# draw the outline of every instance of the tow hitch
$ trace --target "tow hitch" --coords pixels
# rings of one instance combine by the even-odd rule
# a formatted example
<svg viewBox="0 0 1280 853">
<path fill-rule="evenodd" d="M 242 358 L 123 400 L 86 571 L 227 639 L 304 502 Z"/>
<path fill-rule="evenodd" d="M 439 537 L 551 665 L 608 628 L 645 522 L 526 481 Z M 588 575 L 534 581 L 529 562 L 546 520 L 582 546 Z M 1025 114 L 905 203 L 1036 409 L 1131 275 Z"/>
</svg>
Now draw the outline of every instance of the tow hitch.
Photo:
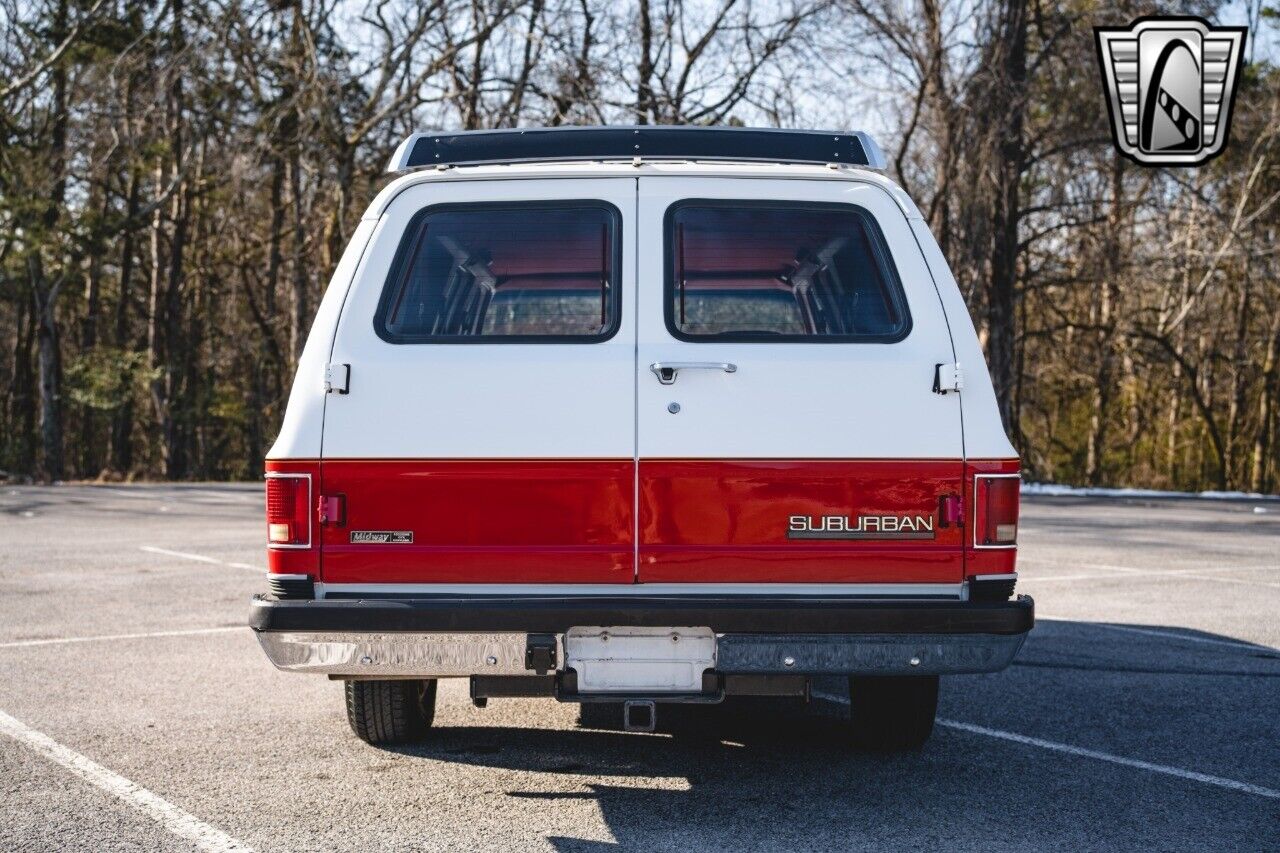
<svg viewBox="0 0 1280 853">
<path fill-rule="evenodd" d="M 656 727 L 656 703 L 652 700 L 629 700 L 624 703 L 623 727 L 625 731 L 634 732 L 654 732 Z"/>
</svg>

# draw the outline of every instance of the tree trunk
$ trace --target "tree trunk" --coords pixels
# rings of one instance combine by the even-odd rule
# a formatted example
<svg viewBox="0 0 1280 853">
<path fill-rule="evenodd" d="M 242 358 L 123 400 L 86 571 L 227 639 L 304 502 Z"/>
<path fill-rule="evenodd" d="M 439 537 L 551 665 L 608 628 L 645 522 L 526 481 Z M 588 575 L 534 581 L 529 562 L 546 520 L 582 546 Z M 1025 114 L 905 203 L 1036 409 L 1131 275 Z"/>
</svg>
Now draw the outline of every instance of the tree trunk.
<svg viewBox="0 0 1280 853">
<path fill-rule="evenodd" d="M 134 342 L 130 333 L 130 304 L 132 296 L 132 282 L 136 248 L 136 231 L 131 226 L 123 235 L 120 260 L 119 299 L 116 307 L 114 343 L 121 352 L 132 350 Z M 111 467 L 122 474 L 127 474 L 133 466 L 132 437 L 134 408 L 132 388 L 123 403 L 113 416 L 111 439 Z M 137 218 L 140 207 L 141 173 L 135 165 L 131 165 L 126 200 L 126 217 L 131 224 Z"/>
<path fill-rule="evenodd" d="M 305 257 L 305 243 L 300 156 L 296 145 L 291 148 L 289 164 L 289 179 L 293 218 L 292 257 L 292 295 L 290 307 L 290 369 L 295 371 L 305 340 L 306 329 L 310 321 L 308 292 L 307 288 L 308 278 Z"/>
<path fill-rule="evenodd" d="M 179 294 L 184 272 L 184 253 L 187 230 L 186 189 L 183 181 L 173 193 L 168 218 L 172 225 L 167 263 L 161 263 L 160 240 L 164 218 L 161 207 L 157 207 L 152 232 L 152 264 L 151 315 L 148 335 L 150 364 L 157 373 L 151 381 L 151 396 L 160 440 L 161 474 L 169 480 L 181 476 L 179 437 L 174 413 L 176 384 L 175 350 L 178 345 Z M 167 104 L 167 139 L 171 161 L 170 181 L 182 181 L 184 136 L 183 129 L 185 106 L 182 70 L 173 69 Z M 170 0 L 170 57 L 175 61 L 183 58 L 185 43 L 183 0 Z M 165 186 L 163 165 L 158 162 L 156 176 L 157 193 Z"/>
<path fill-rule="evenodd" d="M 1104 459 L 1106 448 L 1108 413 L 1114 388 L 1113 373 L 1114 354 L 1113 307 L 1117 291 L 1117 280 L 1122 267 L 1122 248 L 1120 236 L 1123 219 L 1123 158 L 1118 154 L 1112 154 L 1111 194 L 1112 198 L 1106 224 L 1105 247 L 1101 265 L 1102 279 L 1096 314 L 1097 367 L 1093 377 L 1092 406 L 1086 458 L 1086 480 L 1091 487 L 1101 485 L 1104 478 Z"/>
<path fill-rule="evenodd" d="M 61 365 L 59 346 L 59 335 L 54 310 L 60 283 L 49 286 L 44 279 L 43 265 L 37 252 L 32 254 L 30 265 L 33 294 L 33 309 L 36 322 L 36 331 L 40 401 L 40 427 L 43 456 L 43 473 L 47 481 L 60 481 L 64 476 L 61 395 L 60 387 Z"/>
<path fill-rule="evenodd" d="M 1027 21 L 1025 0 L 1002 0 L 993 47 L 995 62 L 989 115 L 1002 117 L 994 139 L 993 174 L 997 192 L 991 215 L 993 243 L 987 292 L 988 359 L 1000 413 L 1006 429 L 1014 441 L 1021 445 L 1021 433 L 1014 401 L 1015 359 L 1018 332 L 1015 317 L 1020 250 L 1019 239 L 1021 184 L 1027 157 L 1024 140 L 1024 114 L 1026 106 L 1026 55 Z"/>
<path fill-rule="evenodd" d="M 951 257 L 952 198 L 952 181 L 955 170 L 955 147 L 953 143 L 957 107 L 946 88 L 942 12 L 938 0 L 923 0 L 921 13 L 925 29 L 925 37 L 930 66 L 926 83 L 931 107 L 937 117 L 938 123 L 936 150 L 939 158 L 935 173 L 934 195 L 929 210 L 929 225 L 944 256 Z"/>
<path fill-rule="evenodd" d="M 650 118 L 654 111 L 652 80 L 654 72 L 652 53 L 652 42 L 653 38 L 651 10 L 649 0 L 639 0 L 638 16 L 640 43 L 640 52 L 638 66 L 637 92 L 634 112 L 636 124 L 645 125 L 650 123 Z"/>
<path fill-rule="evenodd" d="M 1263 492 L 1269 489 L 1272 483 L 1267 471 L 1270 449 L 1276 440 L 1277 420 L 1277 398 L 1280 394 L 1280 308 L 1273 313 L 1268 342 L 1263 362 L 1261 390 L 1259 404 L 1259 424 L 1253 447 L 1250 476 L 1250 491 Z"/>
<path fill-rule="evenodd" d="M 1248 350 L 1248 331 L 1252 307 L 1249 257 L 1246 253 L 1243 266 L 1243 276 L 1236 306 L 1234 330 L 1235 335 L 1231 361 L 1231 380 L 1227 418 L 1226 452 L 1227 480 L 1230 485 L 1236 482 L 1235 474 L 1241 419 L 1246 406 L 1245 398 L 1251 359 Z"/>
<path fill-rule="evenodd" d="M 165 213 L 163 205 L 157 205 L 153 213 L 150 234 L 150 268 L 146 340 L 148 357 L 147 362 L 150 373 L 149 388 L 153 416 L 162 441 L 162 457 L 164 436 L 169 432 L 168 401 L 165 382 L 163 321 L 162 312 L 165 301 L 162 296 L 164 263 L 163 252 L 163 233 L 165 226 Z M 158 160 L 153 174 L 157 194 L 163 185 L 165 175 L 163 163 Z M 162 460 L 162 470 L 166 463 Z"/>
<path fill-rule="evenodd" d="M 85 277 L 84 306 L 85 313 L 81 328 L 81 354 L 89 354 L 97 347 L 103 258 L 105 250 L 100 233 L 95 230 L 91 245 Z M 81 413 L 80 435 L 79 439 L 80 451 L 79 469 L 82 477 L 95 476 L 102 468 L 97 453 L 97 411 L 92 407 L 86 405 Z M 105 221 L 109 211 L 109 202 L 100 184 L 95 183 L 93 193 L 99 196 L 96 205 L 100 221 Z"/>
<path fill-rule="evenodd" d="M 44 474 L 47 480 L 55 481 L 64 478 L 63 433 L 61 398 L 61 364 L 55 303 L 65 275 L 52 283 L 47 280 L 43 260 L 38 247 L 31 251 L 28 267 L 31 279 L 37 342 L 40 400 L 40 424 Z M 65 202 L 66 181 L 67 99 L 67 76 L 65 63 L 57 62 L 52 73 L 52 122 L 48 161 L 52 187 L 41 222 L 43 235 L 52 242 Z M 59 0 L 50 31 L 50 42 L 58 45 L 65 37 L 68 19 L 68 1 Z"/>
</svg>

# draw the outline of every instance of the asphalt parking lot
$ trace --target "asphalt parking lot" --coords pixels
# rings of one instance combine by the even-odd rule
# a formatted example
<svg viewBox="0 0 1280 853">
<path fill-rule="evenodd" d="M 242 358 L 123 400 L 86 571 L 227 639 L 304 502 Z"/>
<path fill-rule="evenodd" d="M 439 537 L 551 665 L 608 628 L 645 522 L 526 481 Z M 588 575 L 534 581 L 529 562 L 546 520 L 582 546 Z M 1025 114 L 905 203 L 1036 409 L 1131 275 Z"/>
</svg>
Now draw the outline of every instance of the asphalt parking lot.
<svg viewBox="0 0 1280 853">
<path fill-rule="evenodd" d="M 702 708 L 674 734 L 631 734 L 580 729 L 575 708 L 544 700 L 493 700 L 487 709 L 472 708 L 462 680 L 442 683 L 434 740 L 420 748 L 388 750 L 367 747 L 346 728 L 339 684 L 272 670 L 245 624 L 249 595 L 264 588 L 260 491 L 249 485 L 0 487 L 0 850 L 306 850 L 1043 849 L 1278 849 L 1280 837 L 1280 503 L 1024 498 L 1019 590 L 1036 597 L 1039 623 L 1014 666 L 1002 674 L 944 678 L 936 734 L 920 754 L 885 758 L 848 752 L 839 745 L 839 722 L 826 715 Z"/>
</svg>

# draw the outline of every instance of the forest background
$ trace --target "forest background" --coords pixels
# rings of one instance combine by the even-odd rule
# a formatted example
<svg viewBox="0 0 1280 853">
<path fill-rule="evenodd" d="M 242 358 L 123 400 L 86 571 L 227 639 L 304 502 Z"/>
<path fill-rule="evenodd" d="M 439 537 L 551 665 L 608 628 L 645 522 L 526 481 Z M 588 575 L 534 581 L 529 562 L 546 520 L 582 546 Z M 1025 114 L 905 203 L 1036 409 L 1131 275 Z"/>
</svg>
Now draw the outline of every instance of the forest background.
<svg viewBox="0 0 1280 853">
<path fill-rule="evenodd" d="M 1280 127 L 1279 7 L 1265 1 L 1180 3 L 999 0 L 372 0 L 0 0 L 0 477 L 24 480 L 256 478 L 281 419 L 293 370 L 322 291 L 364 206 L 388 180 L 383 169 L 394 147 L 412 130 L 582 124 L 733 124 L 872 130 L 889 154 L 890 174 L 914 197 L 949 258 L 979 329 L 1005 423 L 1031 479 L 1077 484 L 1276 492 L 1280 487 Z M 1190 14 L 1251 28 L 1228 150 L 1203 168 L 1143 168 L 1119 156 L 1112 145 L 1092 29 L 1156 13 Z"/>
</svg>

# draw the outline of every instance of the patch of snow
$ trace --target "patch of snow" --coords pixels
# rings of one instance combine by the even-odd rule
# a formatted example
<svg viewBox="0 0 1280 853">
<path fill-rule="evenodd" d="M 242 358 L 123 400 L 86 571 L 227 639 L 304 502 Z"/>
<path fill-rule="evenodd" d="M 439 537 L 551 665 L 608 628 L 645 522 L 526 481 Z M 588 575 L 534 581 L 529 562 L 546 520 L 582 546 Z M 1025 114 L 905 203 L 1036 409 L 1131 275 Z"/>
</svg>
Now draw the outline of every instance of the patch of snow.
<svg viewBox="0 0 1280 853">
<path fill-rule="evenodd" d="M 1194 498 L 1216 500 L 1280 501 L 1280 495 L 1265 495 L 1258 493 L 1238 491 L 1219 491 L 1187 492 L 1133 488 L 1082 487 L 1050 483 L 1022 483 L 1021 494 L 1043 496 L 1121 497 L 1138 498 Z M 1266 509 L 1258 507 L 1254 511 L 1265 513 Z"/>
</svg>

